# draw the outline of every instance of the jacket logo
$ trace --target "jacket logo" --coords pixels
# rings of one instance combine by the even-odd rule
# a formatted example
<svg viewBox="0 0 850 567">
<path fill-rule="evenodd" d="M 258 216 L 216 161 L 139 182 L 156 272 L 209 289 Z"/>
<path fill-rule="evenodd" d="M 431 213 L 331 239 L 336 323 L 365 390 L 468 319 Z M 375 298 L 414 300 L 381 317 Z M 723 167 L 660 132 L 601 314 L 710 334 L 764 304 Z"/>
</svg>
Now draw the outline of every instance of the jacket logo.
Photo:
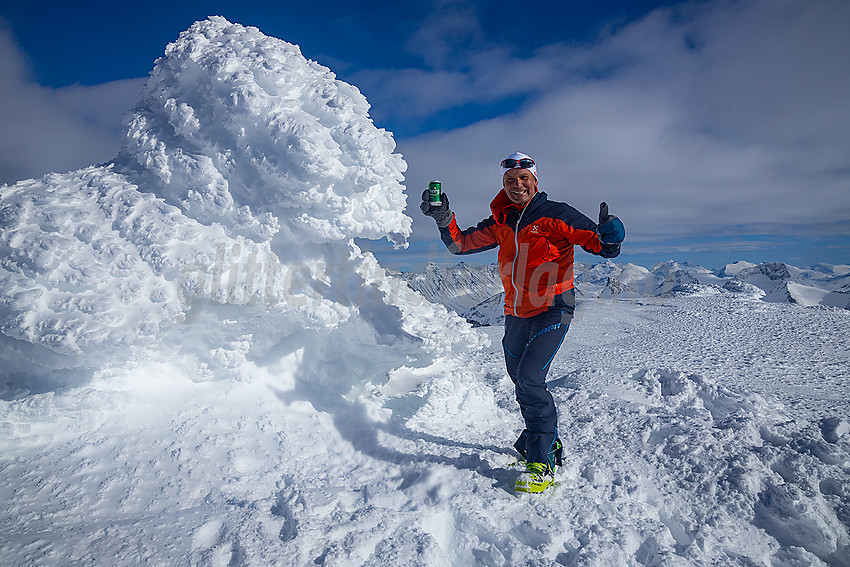
<svg viewBox="0 0 850 567">
<path fill-rule="evenodd" d="M 530 229 L 530 233 L 535 234 L 540 234 L 540 230 L 539 227 L 535 224 L 536 225 L 532 225 Z"/>
</svg>

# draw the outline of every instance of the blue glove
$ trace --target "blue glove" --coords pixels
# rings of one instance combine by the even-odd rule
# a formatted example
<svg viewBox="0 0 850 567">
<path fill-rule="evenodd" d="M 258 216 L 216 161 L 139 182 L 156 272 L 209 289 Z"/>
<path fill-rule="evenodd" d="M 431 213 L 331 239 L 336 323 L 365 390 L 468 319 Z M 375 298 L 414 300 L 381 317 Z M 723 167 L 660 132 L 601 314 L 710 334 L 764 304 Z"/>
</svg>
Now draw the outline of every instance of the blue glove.
<svg viewBox="0 0 850 567">
<path fill-rule="evenodd" d="M 442 192 L 441 205 L 435 207 L 429 203 L 429 190 L 426 189 L 422 195 L 422 202 L 419 209 L 427 216 L 433 217 L 439 228 L 446 228 L 450 223 L 454 214 L 449 208 L 449 201 L 445 192 Z"/>
<path fill-rule="evenodd" d="M 625 237 L 625 229 L 623 223 L 615 216 L 609 215 L 607 203 L 603 202 L 600 205 L 599 221 L 596 232 L 600 240 L 603 244 L 618 245 L 624 241 Z"/>
</svg>

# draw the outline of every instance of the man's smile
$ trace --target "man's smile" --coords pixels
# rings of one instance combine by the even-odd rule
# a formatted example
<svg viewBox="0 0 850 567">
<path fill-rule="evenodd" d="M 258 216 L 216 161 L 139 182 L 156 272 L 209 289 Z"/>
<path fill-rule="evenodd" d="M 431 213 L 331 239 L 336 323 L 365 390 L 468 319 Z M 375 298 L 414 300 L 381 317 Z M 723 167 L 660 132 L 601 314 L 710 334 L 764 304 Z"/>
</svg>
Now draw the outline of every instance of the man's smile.
<svg viewBox="0 0 850 567">
<path fill-rule="evenodd" d="M 516 204 L 523 206 L 537 193 L 537 179 L 530 171 L 526 169 L 517 168 L 506 171 L 503 177 L 503 182 L 505 191 L 509 199 Z"/>
</svg>

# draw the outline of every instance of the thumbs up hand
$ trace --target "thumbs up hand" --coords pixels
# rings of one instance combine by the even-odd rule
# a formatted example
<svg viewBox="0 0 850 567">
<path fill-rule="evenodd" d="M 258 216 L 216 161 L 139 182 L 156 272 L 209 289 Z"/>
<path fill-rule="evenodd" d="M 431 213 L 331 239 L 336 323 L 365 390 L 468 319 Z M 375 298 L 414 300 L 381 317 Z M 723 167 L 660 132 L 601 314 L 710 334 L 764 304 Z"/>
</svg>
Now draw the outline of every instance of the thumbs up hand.
<svg viewBox="0 0 850 567">
<path fill-rule="evenodd" d="M 600 205 L 599 222 L 596 231 L 599 238 L 604 244 L 619 244 L 623 242 L 625 238 L 625 229 L 623 224 L 618 217 L 609 214 L 607 203 L 603 202 Z"/>
</svg>

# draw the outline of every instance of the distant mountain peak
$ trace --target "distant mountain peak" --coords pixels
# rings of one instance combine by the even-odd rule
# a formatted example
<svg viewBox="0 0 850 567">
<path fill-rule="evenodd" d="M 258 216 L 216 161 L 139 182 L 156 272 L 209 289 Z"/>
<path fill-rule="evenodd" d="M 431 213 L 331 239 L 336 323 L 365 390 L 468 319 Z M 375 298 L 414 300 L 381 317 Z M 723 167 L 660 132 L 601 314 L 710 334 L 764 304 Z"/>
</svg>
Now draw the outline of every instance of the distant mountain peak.
<svg viewBox="0 0 850 567">
<path fill-rule="evenodd" d="M 805 270 L 784 263 L 770 262 L 758 264 L 742 261 L 729 264 L 715 274 L 709 269 L 690 262 L 668 261 L 655 263 L 650 269 L 631 263 L 619 264 L 609 259 L 592 265 L 576 262 L 574 275 L 578 297 L 621 298 L 658 297 L 731 293 L 772 302 L 794 303 L 806 306 L 821 305 L 850 309 L 850 267 L 821 265 Z M 443 304 L 459 313 L 474 325 L 494 325 L 503 322 L 503 293 L 496 265 L 479 266 L 462 263 L 452 266 L 442 266 L 430 263 L 421 272 L 403 274 L 408 284 L 429 299 Z M 479 299 L 478 304 L 470 305 L 472 299 Z"/>
</svg>

